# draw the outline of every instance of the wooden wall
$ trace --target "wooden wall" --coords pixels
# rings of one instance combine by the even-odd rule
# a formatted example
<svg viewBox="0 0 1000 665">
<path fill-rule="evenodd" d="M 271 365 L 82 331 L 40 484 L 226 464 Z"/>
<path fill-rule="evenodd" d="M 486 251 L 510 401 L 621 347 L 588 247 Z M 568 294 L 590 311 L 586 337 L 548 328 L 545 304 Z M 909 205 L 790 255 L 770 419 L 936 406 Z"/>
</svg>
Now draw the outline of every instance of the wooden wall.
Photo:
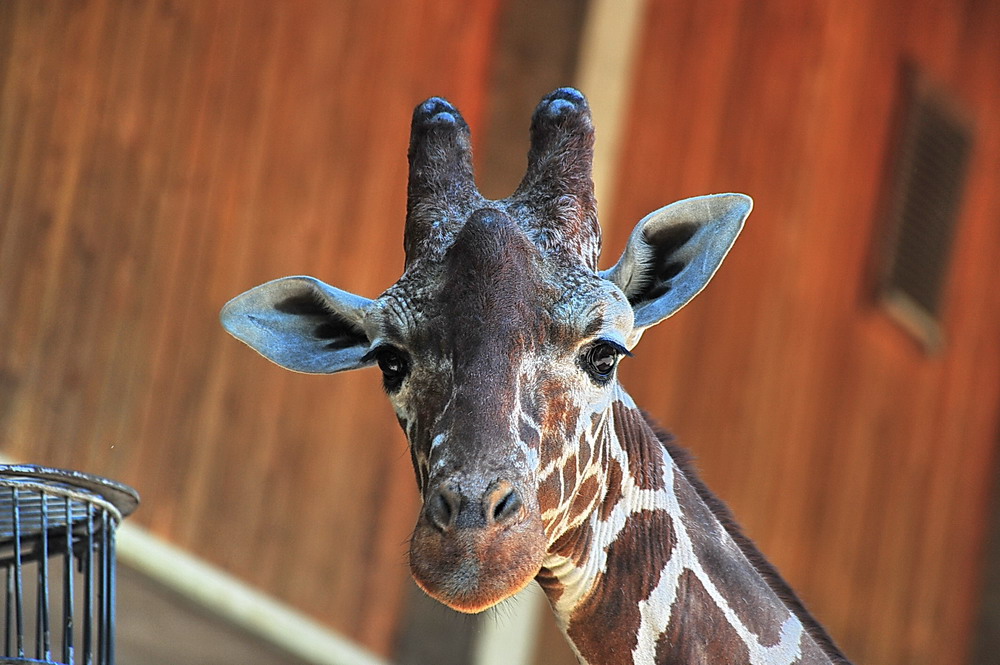
<svg viewBox="0 0 1000 665">
<path fill-rule="evenodd" d="M 995 467 L 1000 399 L 1000 296 L 997 263 L 1000 241 L 1000 5 L 994 2 L 810 2 L 722 0 L 700 3 L 651 0 L 644 26 L 615 209 L 604 217 L 613 225 L 604 262 L 611 263 L 635 220 L 665 202 L 693 194 L 735 190 L 753 194 L 756 205 L 744 234 L 713 283 L 689 308 L 645 336 L 623 378 L 635 398 L 695 451 L 708 484 L 730 503 L 740 520 L 856 662 L 871 664 L 963 663 L 975 617 L 986 501 Z M 975 127 L 975 147 L 946 294 L 945 348 L 929 357 L 874 303 L 868 265 L 882 229 L 880 215 L 905 63 L 911 62 L 964 109 Z"/>
<path fill-rule="evenodd" d="M 409 114 L 415 102 L 436 93 L 459 104 L 482 143 L 506 87 L 518 85 L 494 39 L 511 2 L 453 0 L 419 3 L 198 0 L 10 0 L 0 3 L 0 450 L 10 457 L 106 474 L 137 486 L 145 499 L 135 521 L 315 616 L 384 655 L 390 653 L 406 586 L 405 543 L 418 502 L 405 444 L 371 371 L 324 379 L 290 374 L 262 360 L 221 332 L 215 317 L 227 298 L 270 277 L 307 272 L 369 297 L 394 281 L 400 268 Z M 963 663 L 974 615 L 987 494 L 996 450 L 1000 399 L 1000 293 L 995 289 L 1000 207 L 1000 5 L 983 0 L 856 3 L 782 0 L 649 1 L 636 71 L 614 210 L 601 211 L 609 230 L 604 264 L 614 261 L 634 220 L 672 199 L 714 191 L 743 190 L 757 199 L 746 232 L 711 287 L 675 318 L 647 334 L 623 377 L 636 399 L 695 451 L 705 476 L 857 663 Z M 946 298 L 943 351 L 928 357 L 873 303 L 868 277 L 905 61 L 913 61 L 965 108 L 976 126 L 975 151 Z M 526 135 L 513 147 L 490 140 L 485 164 L 524 164 L 498 152 L 525 153 Z M 538 662 L 553 665 L 567 654 L 560 641 L 553 647 Z"/>
<path fill-rule="evenodd" d="M 408 453 L 376 378 L 368 371 L 332 379 L 293 375 L 259 358 L 220 330 L 216 313 L 227 299 L 253 285 L 286 274 L 313 273 L 364 295 L 375 296 L 400 274 L 409 117 L 415 103 L 433 94 L 446 95 L 477 125 L 482 121 L 497 3 L 461 0 L 421 3 L 188 0 L 28 0 L 0 2 L 0 447 L 9 457 L 105 474 L 138 487 L 144 499 L 134 521 L 321 619 L 382 654 L 390 651 L 406 577 L 405 544 L 418 505 Z"/>
</svg>

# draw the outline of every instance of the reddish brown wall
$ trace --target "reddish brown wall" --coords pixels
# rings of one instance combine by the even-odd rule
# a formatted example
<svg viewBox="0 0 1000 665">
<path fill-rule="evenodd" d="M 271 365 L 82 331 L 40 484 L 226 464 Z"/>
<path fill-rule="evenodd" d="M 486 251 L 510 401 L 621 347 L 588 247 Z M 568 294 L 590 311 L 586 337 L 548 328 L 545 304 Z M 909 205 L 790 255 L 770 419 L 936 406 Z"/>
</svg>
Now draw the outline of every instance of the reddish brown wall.
<svg viewBox="0 0 1000 665">
<path fill-rule="evenodd" d="M 719 0 L 711 3 L 652 2 L 649 6 L 638 62 L 609 253 L 620 250 L 631 222 L 662 203 L 693 194 L 732 190 L 753 194 L 757 204 L 743 236 L 713 283 L 690 307 L 645 337 L 623 378 L 637 399 L 696 452 L 708 483 L 730 502 L 740 520 L 858 663 L 962 663 L 975 613 L 984 513 L 997 440 L 1000 393 L 1000 291 L 996 288 L 1000 211 L 1000 4 L 985 2 L 892 2 L 864 3 Z M 879 212 L 896 120 L 902 64 L 910 60 L 967 111 L 976 129 L 973 157 L 942 319 L 947 343 L 939 355 L 928 356 L 873 303 L 867 267 L 880 226 Z"/>
</svg>

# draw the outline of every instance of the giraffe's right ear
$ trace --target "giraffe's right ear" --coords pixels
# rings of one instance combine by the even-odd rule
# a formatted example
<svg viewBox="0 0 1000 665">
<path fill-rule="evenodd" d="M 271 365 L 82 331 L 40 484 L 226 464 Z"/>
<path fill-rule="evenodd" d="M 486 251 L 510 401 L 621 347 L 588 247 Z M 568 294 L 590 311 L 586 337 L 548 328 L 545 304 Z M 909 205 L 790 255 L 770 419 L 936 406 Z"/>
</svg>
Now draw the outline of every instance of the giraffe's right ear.
<svg viewBox="0 0 1000 665">
<path fill-rule="evenodd" d="M 623 255 L 613 267 L 602 272 L 601 276 L 617 285 L 626 295 L 634 311 L 634 330 L 636 334 L 675 313 L 703 289 L 717 270 L 739 234 L 752 207 L 752 198 L 742 194 L 717 194 L 686 199 L 676 202 L 649 214 L 638 223 L 631 235 Z"/>
<path fill-rule="evenodd" d="M 266 283 L 239 295 L 224 306 L 220 316 L 223 327 L 230 333 L 270 360 L 288 369 L 300 372 L 326 374 L 360 367 L 372 363 L 363 359 L 369 348 L 369 341 L 362 326 L 363 316 L 371 300 L 331 287 L 313 277 L 285 277 Z"/>
</svg>

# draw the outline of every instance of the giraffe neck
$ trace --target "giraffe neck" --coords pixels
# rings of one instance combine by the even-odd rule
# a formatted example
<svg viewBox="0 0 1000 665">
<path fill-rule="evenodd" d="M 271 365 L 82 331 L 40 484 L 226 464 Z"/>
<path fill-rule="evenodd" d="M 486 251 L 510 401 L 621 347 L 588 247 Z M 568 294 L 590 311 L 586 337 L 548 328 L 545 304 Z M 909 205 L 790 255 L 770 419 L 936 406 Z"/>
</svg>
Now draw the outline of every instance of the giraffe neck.
<svg viewBox="0 0 1000 665">
<path fill-rule="evenodd" d="M 561 625 L 582 663 L 597 665 L 641 663 L 746 663 L 774 665 L 846 662 L 780 577 L 732 524 L 725 509 L 684 466 L 683 455 L 659 439 L 626 393 L 621 392 L 596 433 L 603 457 L 605 494 L 588 519 L 559 538 L 538 577 Z"/>
</svg>

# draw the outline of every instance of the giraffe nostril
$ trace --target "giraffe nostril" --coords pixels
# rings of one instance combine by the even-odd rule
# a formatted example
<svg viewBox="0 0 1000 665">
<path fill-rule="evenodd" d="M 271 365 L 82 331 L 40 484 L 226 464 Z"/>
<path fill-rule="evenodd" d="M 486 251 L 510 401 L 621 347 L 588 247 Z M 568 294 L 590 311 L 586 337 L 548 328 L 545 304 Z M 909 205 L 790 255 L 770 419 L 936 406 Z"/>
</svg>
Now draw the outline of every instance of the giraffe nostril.
<svg viewBox="0 0 1000 665">
<path fill-rule="evenodd" d="M 498 487 L 487 494 L 487 513 L 491 522 L 496 523 L 500 523 L 509 520 L 519 512 L 522 506 L 522 501 L 516 489 L 506 482 L 501 482 Z"/>
<path fill-rule="evenodd" d="M 427 502 L 426 513 L 429 520 L 439 529 L 443 531 L 447 530 L 455 525 L 461 506 L 461 495 L 445 484 L 439 486 Z"/>
</svg>

